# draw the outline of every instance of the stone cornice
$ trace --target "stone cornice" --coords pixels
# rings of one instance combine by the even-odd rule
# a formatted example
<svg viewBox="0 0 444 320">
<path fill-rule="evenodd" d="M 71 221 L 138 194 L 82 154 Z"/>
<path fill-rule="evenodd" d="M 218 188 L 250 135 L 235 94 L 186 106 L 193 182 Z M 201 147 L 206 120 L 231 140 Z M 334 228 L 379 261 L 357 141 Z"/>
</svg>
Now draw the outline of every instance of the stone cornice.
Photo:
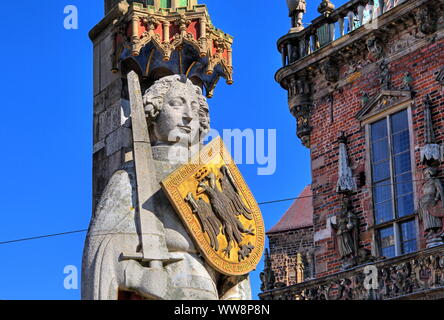
<svg viewBox="0 0 444 320">
<path fill-rule="evenodd" d="M 295 62 L 278 70 L 275 76 L 275 80 L 281 84 L 284 89 L 283 80 L 291 75 L 297 74 L 303 71 L 312 71 L 316 69 L 323 60 L 327 58 L 340 60 L 343 53 L 352 49 L 356 48 L 358 52 L 366 47 L 366 40 L 372 35 L 377 34 L 381 34 L 386 38 L 389 30 L 399 27 L 398 21 L 400 23 L 410 19 L 414 21 L 413 11 L 418 8 L 431 2 L 435 2 L 436 0 L 405 0 L 407 1 L 399 5 L 382 15 L 378 17 L 377 21 L 378 25 L 377 29 L 373 29 L 369 28 L 365 25 L 337 39 L 323 47 Z M 284 43 L 296 39 L 300 39 L 309 34 L 315 33 L 314 29 L 320 22 L 315 19 L 316 25 L 310 26 L 298 33 L 287 34 L 278 41 L 278 48 L 281 48 Z M 348 6 L 352 3 L 354 4 L 360 1 L 353 0 L 342 7 Z M 331 17 L 327 18 L 322 18 L 326 24 L 327 20 L 324 19 L 331 19 Z M 442 4 L 444 0 L 438 0 Z"/>
</svg>

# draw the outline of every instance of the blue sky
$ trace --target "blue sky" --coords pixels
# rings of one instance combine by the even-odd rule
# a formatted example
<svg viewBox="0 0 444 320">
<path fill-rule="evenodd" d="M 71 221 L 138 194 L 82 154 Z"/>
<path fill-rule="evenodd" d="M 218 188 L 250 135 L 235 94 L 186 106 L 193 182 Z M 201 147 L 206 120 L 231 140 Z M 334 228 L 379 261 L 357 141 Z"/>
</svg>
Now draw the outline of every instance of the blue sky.
<svg viewBox="0 0 444 320">
<path fill-rule="evenodd" d="M 26 1 L 5 1 L 2 6 L 3 12 L 0 33 L 9 43 L 0 53 L 3 62 L 1 83 L 3 102 L 2 114 L 4 121 L 0 129 L 3 150 L 0 165 L 2 172 L 0 211 L 2 218 L 0 225 L 0 242 L 15 239 L 88 228 L 91 215 L 92 119 L 92 46 L 87 33 L 103 16 L 103 0 L 54 0 Z M 200 0 L 207 5 L 214 25 L 235 37 L 233 49 L 234 85 L 228 86 L 222 81 L 217 88 L 214 98 L 210 100 L 212 127 L 218 129 L 277 129 L 277 171 L 272 176 L 257 176 L 257 165 L 240 165 L 241 170 L 258 202 L 295 197 L 310 183 L 309 151 L 302 146 L 295 135 L 295 121 L 288 111 L 286 93 L 274 80 L 274 74 L 281 65 L 281 59 L 276 47 L 276 40 L 287 32 L 290 24 L 285 1 L 268 1 Z M 80 299 L 80 290 L 66 290 L 63 285 L 65 265 L 74 265 L 80 270 L 85 233 L 17 243 L 0 245 L 0 299 Z M 267 230 L 272 227 L 292 203 L 288 202 L 261 206 Z M 63 26 L 65 5 L 76 5 L 79 11 L 79 30 L 65 30 Z M 251 277 L 255 299 L 260 287 L 259 273 L 263 268 L 262 261 Z M 320 1 L 308 1 L 309 11 L 304 20 L 308 22 L 317 16 L 316 9 Z M 332 1 L 338 6 L 345 1 Z M 18 21 L 16 11 L 21 13 Z"/>
</svg>

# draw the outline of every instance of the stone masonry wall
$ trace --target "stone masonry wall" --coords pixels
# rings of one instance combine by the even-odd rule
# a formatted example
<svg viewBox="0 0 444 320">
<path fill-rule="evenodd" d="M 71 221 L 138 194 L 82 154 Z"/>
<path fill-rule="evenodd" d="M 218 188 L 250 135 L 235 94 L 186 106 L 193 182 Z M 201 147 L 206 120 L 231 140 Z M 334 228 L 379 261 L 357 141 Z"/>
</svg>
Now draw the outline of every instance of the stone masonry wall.
<svg viewBox="0 0 444 320">
<path fill-rule="evenodd" d="M 309 278 L 312 267 L 312 263 L 310 261 L 313 251 L 313 226 L 299 229 L 270 234 L 268 234 L 270 252 L 270 256 L 272 263 L 272 270 L 274 271 L 276 282 L 281 282 L 287 285 L 291 285 L 296 283 L 296 277 L 295 270 L 297 255 L 299 253 L 303 256 L 303 260 L 305 269 L 305 278 Z"/>
<path fill-rule="evenodd" d="M 129 101 L 124 97 L 125 93 L 125 82 L 120 72 L 115 73 L 111 72 L 112 66 L 113 40 L 111 29 L 107 28 L 94 41 L 94 108 L 93 141 L 94 145 L 93 156 L 93 212 L 109 179 L 115 171 L 119 169 L 122 164 L 125 160 L 125 154 L 131 146 L 132 139 L 129 119 L 130 111 Z"/>
</svg>

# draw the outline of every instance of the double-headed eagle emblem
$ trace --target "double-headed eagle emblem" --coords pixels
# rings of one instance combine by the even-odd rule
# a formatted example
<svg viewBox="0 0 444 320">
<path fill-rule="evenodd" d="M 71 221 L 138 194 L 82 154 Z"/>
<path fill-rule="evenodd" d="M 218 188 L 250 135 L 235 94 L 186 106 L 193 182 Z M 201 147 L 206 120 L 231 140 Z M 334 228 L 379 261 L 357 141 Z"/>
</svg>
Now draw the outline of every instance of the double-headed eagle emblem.
<svg viewBox="0 0 444 320">
<path fill-rule="evenodd" d="M 191 191 L 185 199 L 190 205 L 193 211 L 198 217 L 202 227 L 202 231 L 209 235 L 211 247 L 216 251 L 220 250 L 218 236 L 221 233 L 226 239 L 227 243 L 227 247 L 222 250 L 229 258 L 233 244 L 237 244 L 239 248 L 239 262 L 248 257 L 254 246 L 250 243 L 246 244 L 242 244 L 244 234 L 255 235 L 253 226 L 245 227 L 238 218 L 242 214 L 248 221 L 253 219 L 252 212 L 246 206 L 240 196 L 238 189 L 232 176 L 227 166 L 223 165 L 219 170 L 219 178 L 212 172 L 207 175 L 202 176 L 200 172 L 196 175 L 197 179 L 201 180 L 196 191 L 198 195 L 205 193 L 209 199 L 210 203 L 208 203 L 200 197 L 195 199 Z M 218 186 L 218 180 L 221 186 L 220 190 Z"/>
<path fill-rule="evenodd" d="M 222 140 L 219 138 L 203 148 L 197 159 L 192 159 L 189 163 L 182 166 L 162 182 L 162 186 L 168 197 L 209 264 L 221 272 L 228 275 L 242 275 L 251 272 L 260 260 L 264 247 L 265 234 L 263 220 L 258 206 L 239 171 L 224 147 Z"/>
</svg>

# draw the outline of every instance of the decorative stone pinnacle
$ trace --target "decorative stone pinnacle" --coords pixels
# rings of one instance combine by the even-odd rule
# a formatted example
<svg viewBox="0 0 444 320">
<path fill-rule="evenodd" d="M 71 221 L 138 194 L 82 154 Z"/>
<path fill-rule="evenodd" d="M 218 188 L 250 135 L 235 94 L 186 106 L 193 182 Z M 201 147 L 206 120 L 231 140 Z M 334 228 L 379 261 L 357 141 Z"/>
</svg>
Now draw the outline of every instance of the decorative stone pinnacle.
<svg viewBox="0 0 444 320">
<path fill-rule="evenodd" d="M 442 156 L 441 146 L 437 144 L 436 139 L 434 132 L 432 117 L 432 110 L 433 104 L 430 95 L 427 95 L 424 102 L 425 108 L 424 122 L 425 126 L 425 145 L 421 148 L 420 153 L 421 161 L 422 163 L 432 167 L 439 166 Z"/>
<path fill-rule="evenodd" d="M 341 136 L 338 138 L 339 146 L 339 164 L 338 173 L 337 190 L 336 188 L 337 193 L 349 193 L 354 191 L 358 188 L 353 177 L 352 170 L 349 165 L 348 159 L 347 148 L 346 150 L 347 138 L 344 132 L 341 132 Z"/>
<path fill-rule="evenodd" d="M 330 14 L 334 11 L 335 7 L 333 3 L 332 4 L 330 0 L 322 0 L 322 1 L 318 8 L 318 12 L 326 17 L 330 16 Z"/>
<path fill-rule="evenodd" d="M 429 94 L 428 93 L 424 102 L 425 108 L 425 120 L 426 140 L 426 144 L 432 144 L 436 143 L 436 141 L 433 128 L 432 115 L 432 108 L 433 106 L 431 98 Z"/>
</svg>

